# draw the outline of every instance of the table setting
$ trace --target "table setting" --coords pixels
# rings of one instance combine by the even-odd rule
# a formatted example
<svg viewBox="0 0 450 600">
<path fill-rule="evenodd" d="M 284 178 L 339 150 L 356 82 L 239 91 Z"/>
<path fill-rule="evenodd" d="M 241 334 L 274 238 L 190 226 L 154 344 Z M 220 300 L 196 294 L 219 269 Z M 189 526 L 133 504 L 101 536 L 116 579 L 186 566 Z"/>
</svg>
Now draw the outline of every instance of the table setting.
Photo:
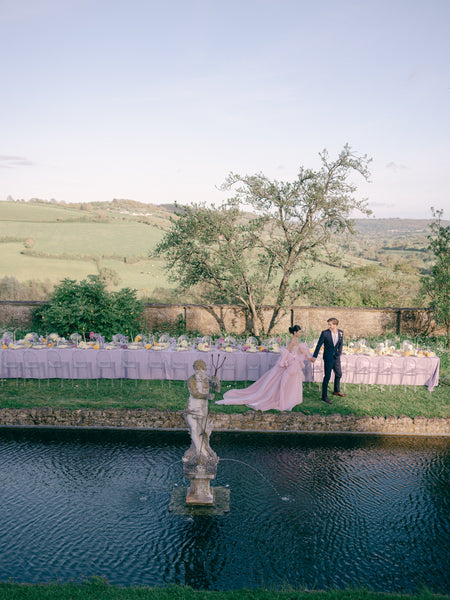
<svg viewBox="0 0 450 600">
<path fill-rule="evenodd" d="M 281 336 L 260 340 L 253 336 L 242 338 L 231 336 L 190 336 L 185 334 L 175 337 L 165 333 L 157 335 L 140 333 L 130 339 L 122 334 L 113 335 L 109 342 L 95 332 L 82 335 L 78 333 L 71 334 L 67 339 L 55 333 L 42 336 L 32 332 L 17 341 L 12 332 L 3 332 L 0 341 L 0 378 L 37 378 L 62 377 L 72 379 L 124 378 L 149 379 L 187 379 L 193 372 L 193 363 L 199 358 L 204 360 L 209 370 L 213 369 L 214 356 L 225 357 L 218 372 L 219 379 L 226 381 L 254 381 L 275 365 L 286 342 Z M 342 383 L 426 386 L 430 392 L 439 384 L 439 358 L 427 347 L 423 348 L 406 340 L 397 346 L 390 339 L 370 344 L 363 339 L 346 343 L 341 357 L 342 371 Z M 304 382 L 321 382 L 323 377 L 323 362 L 321 352 L 315 363 L 304 362 Z M 316 339 L 307 344 L 311 355 L 314 351 Z M 49 359 L 61 369 L 49 368 Z"/>
</svg>

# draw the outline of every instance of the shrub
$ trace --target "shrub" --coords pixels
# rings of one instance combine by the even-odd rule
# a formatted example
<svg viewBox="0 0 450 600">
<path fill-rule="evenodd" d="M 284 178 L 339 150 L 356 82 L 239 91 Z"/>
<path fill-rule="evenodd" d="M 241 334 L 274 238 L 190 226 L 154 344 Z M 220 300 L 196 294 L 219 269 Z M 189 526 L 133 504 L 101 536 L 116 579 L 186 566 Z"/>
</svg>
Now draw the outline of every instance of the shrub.
<svg viewBox="0 0 450 600">
<path fill-rule="evenodd" d="M 42 334 L 53 332 L 66 337 L 75 332 L 85 334 L 93 331 L 108 339 L 118 333 L 127 334 L 138 331 L 140 319 L 143 311 L 143 303 L 137 299 L 136 291 L 129 288 L 124 288 L 116 292 L 107 292 L 105 283 L 96 275 L 89 275 L 87 279 L 78 282 L 74 280 L 64 279 L 59 285 L 55 286 L 54 293 L 47 305 L 35 308 L 32 314 L 32 326 L 35 331 Z"/>
</svg>

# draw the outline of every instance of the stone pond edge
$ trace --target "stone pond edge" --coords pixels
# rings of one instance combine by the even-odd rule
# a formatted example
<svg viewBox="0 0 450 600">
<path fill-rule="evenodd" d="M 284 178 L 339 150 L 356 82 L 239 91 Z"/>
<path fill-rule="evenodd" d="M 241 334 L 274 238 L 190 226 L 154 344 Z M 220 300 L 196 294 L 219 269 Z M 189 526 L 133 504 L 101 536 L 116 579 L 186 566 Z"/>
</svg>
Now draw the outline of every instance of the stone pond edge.
<svg viewBox="0 0 450 600">
<path fill-rule="evenodd" d="M 252 432 L 348 433 L 383 434 L 433 436 L 450 436 L 450 417 L 444 418 L 436 417 L 430 418 L 419 416 L 412 418 L 404 415 L 383 417 L 379 416 L 373 417 L 335 414 L 327 415 L 307 415 L 300 412 L 272 413 L 265 413 L 250 410 L 244 413 L 210 413 L 214 423 L 214 431 Z M 163 411 L 155 409 L 81 409 L 75 410 L 42 407 L 41 408 L 0 408 L 0 427 L 15 427 L 97 428 L 116 429 L 175 430 L 187 430 L 182 411 Z"/>
</svg>

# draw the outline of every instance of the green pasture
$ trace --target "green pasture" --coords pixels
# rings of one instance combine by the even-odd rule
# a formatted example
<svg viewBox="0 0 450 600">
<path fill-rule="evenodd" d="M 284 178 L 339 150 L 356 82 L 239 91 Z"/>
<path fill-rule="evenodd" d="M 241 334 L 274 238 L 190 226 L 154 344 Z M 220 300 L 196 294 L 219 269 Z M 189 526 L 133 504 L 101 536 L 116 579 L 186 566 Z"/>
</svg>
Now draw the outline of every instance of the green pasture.
<svg viewBox="0 0 450 600">
<path fill-rule="evenodd" d="M 144 217 L 122 214 L 117 210 L 101 210 L 108 220 L 94 221 L 95 211 L 48 204 L 2 201 L 0 205 L 0 239 L 11 238 L 23 240 L 33 238 L 34 242 L 31 248 L 26 249 L 23 241 L 0 242 L 0 278 L 14 275 L 19 281 L 34 280 L 49 280 L 55 284 L 67 277 L 78 280 L 84 279 L 87 275 L 99 273 L 97 267 L 111 269 L 117 273 L 120 279 L 119 287 L 129 287 L 137 290 L 141 297 L 152 297 L 155 288 L 174 289 L 175 285 L 169 282 L 163 259 L 150 258 L 148 255 L 164 235 L 164 230 L 170 225 L 168 219 L 171 214 L 162 207 L 148 205 L 149 216 L 144 218 L 151 224 L 138 221 Z M 293 277 L 301 279 L 306 275 L 313 277 L 328 274 L 344 281 L 345 269 L 334 265 L 331 260 L 329 264 L 317 262 L 313 266 L 302 264 Z M 342 258 L 342 264 L 355 267 L 378 264 L 357 252 L 357 244 L 353 252 L 347 252 Z M 405 251 L 388 250 L 400 258 Z M 334 251 L 340 252 L 339 245 L 335 243 Z M 270 304 L 271 298 L 267 297 L 266 302 Z M 23 252 L 36 253 L 31 256 Z M 354 246 L 358 238 L 353 238 Z"/>
<path fill-rule="evenodd" d="M 32 251 L 43 252 L 58 255 L 63 253 L 96 255 L 113 254 L 124 256 L 147 255 L 149 251 L 161 238 L 164 232 L 147 225 L 131 221 L 114 221 L 109 223 L 85 222 L 65 222 L 49 223 L 27 222 L 8 222 L 0 220 L 0 236 L 33 237 L 35 242 Z"/>
<path fill-rule="evenodd" d="M 49 280 L 56 283 L 67 277 L 78 280 L 84 279 L 87 275 L 98 273 L 96 262 L 103 268 L 108 268 L 116 271 L 121 280 L 119 287 L 130 287 L 139 291 L 140 295 L 149 296 L 155 288 L 173 289 L 174 284 L 169 283 L 162 258 L 149 257 L 149 253 L 163 237 L 163 231 L 153 226 L 128 219 L 113 220 L 109 222 L 72 222 L 56 221 L 57 216 L 62 209 L 30 204 L 6 203 L 8 217 L 16 216 L 16 220 L 6 221 L 2 211 L 0 215 L 0 237 L 33 238 L 34 244 L 30 251 L 38 256 L 26 254 L 25 244 L 18 242 L 7 242 L 1 243 L 0 277 L 13 276 L 22 281 L 33 279 Z M 343 279 L 344 273 L 342 268 L 318 263 L 306 271 L 313 276 L 329 273 Z M 38 217 L 43 218 L 47 211 L 49 220 L 54 217 L 54 222 L 37 221 Z M 30 209 L 29 220 L 19 221 L 19 217 Z M 74 212 L 81 217 L 83 212 L 71 210 L 70 217 Z"/>
<path fill-rule="evenodd" d="M 13 276 L 22 281 L 33 279 L 49 280 L 56 283 L 67 277 L 78 280 L 84 279 L 87 275 L 98 273 L 97 265 L 114 270 L 120 278 L 120 287 L 130 287 L 139 291 L 141 295 L 149 295 L 156 288 L 161 287 L 170 288 L 162 259 L 148 257 L 149 253 L 163 236 L 163 230 L 128 219 L 120 219 L 102 223 L 96 222 L 64 222 L 60 216 L 63 212 L 66 218 L 83 217 L 83 211 L 49 206 L 15 203 L 2 203 L 0 207 L 0 237 L 33 238 L 35 243 L 30 250 L 38 255 L 27 255 L 24 244 L 20 242 L 1 242 L 0 277 Z"/>
<path fill-rule="evenodd" d="M 89 274 L 98 272 L 94 262 L 77 260 L 69 261 L 63 261 L 51 259 L 37 258 L 20 254 L 24 248 L 23 244 L 15 243 L 2 243 L 0 246 L 1 257 L 0 262 L 0 278 L 7 276 L 14 276 L 20 281 L 24 281 L 32 279 L 46 280 L 47 279 L 55 283 L 67 277 L 79 280 L 83 279 Z"/>
<path fill-rule="evenodd" d="M 55 222 L 59 219 L 63 220 L 74 219 L 83 217 L 86 213 L 80 211 L 74 208 L 52 205 L 48 205 L 26 202 L 28 203 L 16 202 L 0 201 L 0 221 L 36 222 L 43 221 L 48 221 Z"/>
<path fill-rule="evenodd" d="M 43 258 L 24 255 L 19 253 L 23 249 L 23 245 L 16 243 L 0 244 L 1 257 L 0 264 L 0 278 L 7 276 L 13 276 L 22 282 L 31 279 L 49 280 L 56 283 L 65 278 L 80 280 L 84 279 L 90 274 L 97 274 L 98 272 L 95 261 L 89 260 L 70 260 Z M 167 281 L 167 275 L 163 267 L 163 260 L 159 258 L 151 258 L 134 263 L 125 263 L 120 260 L 106 260 L 100 259 L 100 268 L 107 268 L 115 270 L 121 279 L 120 287 L 129 287 L 137 290 L 144 296 L 154 289 L 160 287 L 169 288 L 174 286 Z"/>
</svg>

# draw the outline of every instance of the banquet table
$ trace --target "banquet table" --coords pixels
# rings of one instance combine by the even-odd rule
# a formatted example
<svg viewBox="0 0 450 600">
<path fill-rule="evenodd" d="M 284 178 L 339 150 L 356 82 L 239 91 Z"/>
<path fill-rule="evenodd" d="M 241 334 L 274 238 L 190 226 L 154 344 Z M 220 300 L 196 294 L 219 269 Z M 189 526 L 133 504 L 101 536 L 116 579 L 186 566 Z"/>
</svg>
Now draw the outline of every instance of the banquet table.
<svg viewBox="0 0 450 600">
<path fill-rule="evenodd" d="M 386 356 L 355 354 L 341 354 L 342 382 L 346 383 L 372 385 L 397 385 L 426 386 L 430 392 L 438 385 L 440 361 L 438 357 L 392 355 Z M 307 373 L 305 380 L 318 382 L 323 380 L 323 361 L 320 354 L 312 367 L 312 374 Z M 333 382 L 333 373 L 331 380 Z"/>
<path fill-rule="evenodd" d="M 198 358 L 205 361 L 209 373 L 213 374 L 217 365 L 219 379 L 223 381 L 255 381 L 276 364 L 280 357 L 280 353 L 239 351 L 232 352 L 188 350 L 184 351 L 168 350 L 125 349 L 121 348 L 97 350 L 91 347 L 87 349 L 73 348 L 34 348 L 0 349 L 0 378 L 47 379 L 53 378 L 72 379 L 140 379 L 185 380 L 194 373 L 193 364 Z M 342 383 L 426 386 L 430 392 L 438 385 L 440 361 L 438 357 L 415 356 L 379 356 L 355 354 L 343 354 L 341 358 L 342 372 Z M 323 377 L 323 362 L 320 354 L 315 363 L 306 360 L 304 367 L 304 382 L 321 382 Z"/>
</svg>

